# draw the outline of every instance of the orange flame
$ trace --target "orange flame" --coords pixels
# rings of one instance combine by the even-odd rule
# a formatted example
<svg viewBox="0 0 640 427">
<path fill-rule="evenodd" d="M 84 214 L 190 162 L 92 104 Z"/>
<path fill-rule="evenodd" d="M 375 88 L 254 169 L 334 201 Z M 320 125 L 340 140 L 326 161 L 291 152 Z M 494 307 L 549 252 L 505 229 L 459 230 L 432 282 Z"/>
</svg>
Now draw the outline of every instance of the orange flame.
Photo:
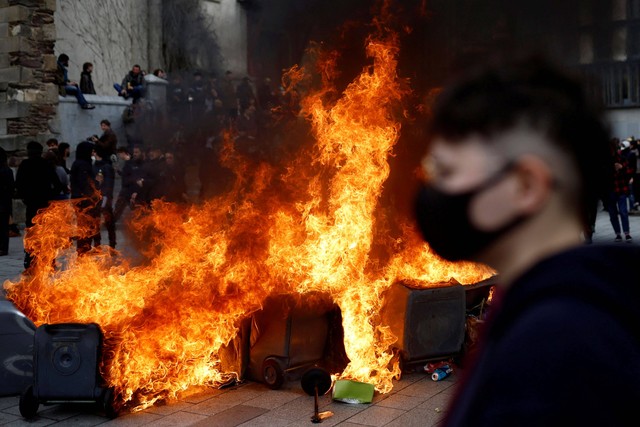
<svg viewBox="0 0 640 427">
<path fill-rule="evenodd" d="M 138 411 L 162 399 L 174 399 L 194 385 L 216 385 L 238 375 L 222 363 L 221 352 L 237 335 L 240 322 L 257 310 L 269 295 L 286 293 L 304 295 L 314 292 L 329 294 L 341 309 L 348 366 L 337 376 L 373 383 L 379 392 L 389 393 L 400 370 L 391 348 L 396 338 L 378 319 L 382 293 L 398 280 L 425 285 L 452 280 L 471 284 L 495 274 L 483 265 L 443 262 L 422 243 L 411 226 L 404 224 L 402 237 L 396 239 L 392 257 L 383 263 L 375 257 L 373 248 L 382 189 L 390 173 L 389 158 L 401 132 L 400 122 L 394 118 L 408 87 L 397 75 L 398 39 L 391 33 L 370 38 L 366 52 L 373 62 L 340 94 L 329 84 L 334 74 L 336 55 L 321 56 L 327 62 L 319 65 L 325 87 L 304 97 L 301 114 L 310 122 L 315 142 L 311 150 L 299 149 L 282 166 L 255 161 L 237 152 L 229 134 L 221 153 L 221 163 L 235 171 L 237 179 L 229 192 L 197 206 L 183 208 L 157 200 L 149 210 L 139 211 L 131 223 L 133 233 L 146 244 L 144 251 L 147 261 L 137 266 L 127 262 L 119 254 L 95 250 L 79 258 L 71 248 L 71 237 L 91 234 L 79 229 L 74 204 L 56 203 L 38 215 L 25 243 L 38 257 L 33 269 L 18 282 L 4 282 L 9 298 L 37 324 L 61 322 L 97 322 L 106 337 L 101 370 L 107 382 L 116 389 L 118 404 Z M 294 86 L 304 80 L 305 71 L 297 66 L 286 75 L 286 83 Z M 57 270 L 52 267 L 54 259 L 66 266 Z"/>
</svg>

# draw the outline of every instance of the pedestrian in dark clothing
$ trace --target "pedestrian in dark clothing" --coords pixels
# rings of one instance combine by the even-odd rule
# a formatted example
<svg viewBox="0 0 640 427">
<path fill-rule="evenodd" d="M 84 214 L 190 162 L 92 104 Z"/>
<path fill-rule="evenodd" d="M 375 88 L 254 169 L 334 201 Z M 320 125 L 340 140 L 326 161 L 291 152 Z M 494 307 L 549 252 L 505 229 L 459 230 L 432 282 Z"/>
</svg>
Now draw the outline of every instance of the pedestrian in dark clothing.
<svg viewBox="0 0 640 427">
<path fill-rule="evenodd" d="M 251 85 L 251 81 L 248 77 L 244 77 L 241 82 L 236 89 L 236 94 L 238 101 L 241 115 L 250 105 L 255 105 L 257 102 L 255 94 L 252 86 Z"/>
<path fill-rule="evenodd" d="M 154 200 L 162 198 L 166 194 L 168 181 L 163 179 L 166 167 L 166 163 L 162 157 L 162 151 L 156 147 L 149 150 L 148 155 L 143 166 L 143 176 L 138 182 L 140 187 L 135 198 L 137 203 L 148 205 Z"/>
<path fill-rule="evenodd" d="M 103 133 L 99 138 L 93 137 L 92 140 L 95 143 L 96 147 L 101 149 L 102 153 L 106 155 L 105 161 L 114 162 L 116 153 L 118 141 L 117 136 L 113 130 L 112 131 L 110 120 L 104 119 L 100 121 L 100 126 Z"/>
<path fill-rule="evenodd" d="M 142 150 L 140 146 L 134 146 L 131 154 L 131 158 L 125 162 L 122 171 L 122 185 L 116 201 L 114 212 L 114 221 L 118 221 L 127 206 L 132 207 L 136 205 L 132 195 L 139 193 L 141 187 L 140 183 L 144 176 L 143 166 L 144 162 L 144 158 Z"/>
<path fill-rule="evenodd" d="M 55 82 L 58 86 L 59 90 L 59 95 L 64 96 L 71 94 L 76 96 L 79 105 L 84 109 L 94 109 L 95 106 L 87 102 L 82 92 L 77 83 L 69 80 L 68 75 L 69 56 L 65 54 L 61 54 L 58 58 L 57 65 L 57 70 L 55 76 Z"/>
<path fill-rule="evenodd" d="M 4 256 L 8 254 L 9 246 L 9 224 L 12 213 L 12 202 L 15 191 L 15 185 L 13 172 L 8 165 L 8 158 L 5 150 L 0 147 L 0 256 Z"/>
<path fill-rule="evenodd" d="M 107 154 L 106 150 L 96 146 L 95 153 L 96 162 L 92 165 L 98 184 L 98 189 L 101 195 L 100 208 L 100 213 L 103 218 L 109 241 L 109 245 L 112 249 L 116 247 L 116 236 L 114 216 L 113 203 L 115 180 L 115 171 L 111 161 L 107 160 Z M 101 234 L 98 232 L 94 237 L 94 246 L 100 246 L 101 242 Z"/>
<path fill-rule="evenodd" d="M 76 159 L 72 164 L 70 177 L 71 195 L 71 199 L 82 199 L 77 204 L 78 211 L 77 221 L 82 237 L 78 237 L 77 242 L 77 251 L 80 255 L 88 252 L 91 248 L 91 244 L 99 230 L 100 212 L 100 203 L 101 196 L 98 190 L 99 184 L 92 166 L 92 155 L 94 151 L 94 144 L 88 141 L 84 141 L 79 143 L 76 149 Z"/>
<path fill-rule="evenodd" d="M 22 161 L 19 166 L 16 175 L 16 181 L 17 197 L 23 200 L 26 208 L 25 217 L 25 225 L 27 230 L 33 226 L 33 219 L 39 210 L 46 208 L 51 200 L 55 200 L 63 188 L 59 180 L 54 167 L 42 157 L 43 150 L 43 146 L 36 141 L 32 141 L 27 144 L 28 158 Z M 32 256 L 25 250 L 24 268 L 27 269 L 31 266 Z"/>
<path fill-rule="evenodd" d="M 180 163 L 176 161 L 174 153 L 170 151 L 164 152 L 164 158 L 165 164 L 162 173 L 162 180 L 166 186 L 164 197 L 168 202 L 177 203 L 185 203 L 188 199 L 185 178 L 185 172 L 184 168 Z"/>
<path fill-rule="evenodd" d="M 620 147 L 612 147 L 614 153 L 613 166 L 613 171 L 614 175 L 613 182 L 613 188 L 609 195 L 609 199 L 605 206 L 607 208 L 612 226 L 616 235 L 615 242 L 619 242 L 623 241 L 621 231 L 625 233 L 625 241 L 631 244 L 632 240 L 630 232 L 628 205 L 628 199 L 631 191 L 631 187 L 633 172 L 629 164 L 625 151 L 629 149 L 630 145 L 628 141 L 622 141 Z"/>
<path fill-rule="evenodd" d="M 429 151 L 423 162 L 428 182 L 423 183 L 416 202 L 416 217 L 423 236 L 435 253 L 450 261 L 469 260 L 489 265 L 497 271 L 495 292 L 479 343 L 466 357 L 443 427 L 506 426 L 617 426 L 636 425 L 636 405 L 640 398 L 640 324 L 637 320 L 637 304 L 640 294 L 635 266 L 640 256 L 639 246 L 583 245 L 581 234 L 585 225 L 586 204 L 596 202 L 591 192 L 598 188 L 610 157 L 608 132 L 604 116 L 592 104 L 581 83 L 538 58 L 494 64 L 469 73 L 441 92 L 431 113 Z M 602 375 L 597 369 L 614 366 L 621 369 L 620 375 Z"/>
<path fill-rule="evenodd" d="M 96 94 L 96 93 L 92 79 L 93 64 L 89 62 L 83 63 L 83 71 L 81 72 L 80 85 L 80 89 L 83 94 Z"/>
</svg>

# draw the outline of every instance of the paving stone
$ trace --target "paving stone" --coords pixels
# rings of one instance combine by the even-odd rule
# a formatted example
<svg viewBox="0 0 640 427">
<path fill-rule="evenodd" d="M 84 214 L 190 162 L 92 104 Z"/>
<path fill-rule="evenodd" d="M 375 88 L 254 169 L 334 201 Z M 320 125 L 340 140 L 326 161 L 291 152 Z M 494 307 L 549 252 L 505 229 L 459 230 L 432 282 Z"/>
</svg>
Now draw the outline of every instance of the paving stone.
<svg viewBox="0 0 640 427">
<path fill-rule="evenodd" d="M 178 402 L 173 402 L 158 406 L 152 406 L 144 411 L 154 414 L 161 415 L 167 415 L 172 414 L 179 411 L 189 411 L 194 405 L 187 402 L 182 401 Z"/>
<path fill-rule="evenodd" d="M 254 407 L 245 405 L 239 405 L 212 416 L 198 423 L 193 425 L 197 427 L 205 427 L 214 426 L 218 427 L 237 426 L 266 413 L 268 411 L 263 408 Z"/>
<path fill-rule="evenodd" d="M 163 418 L 163 415 L 154 414 L 146 412 L 138 412 L 136 413 L 122 415 L 114 419 L 108 421 L 101 425 L 112 427 L 134 427 L 148 424 L 159 420 Z"/>
<path fill-rule="evenodd" d="M 239 425 L 239 426 L 244 427 L 283 427 L 297 425 L 301 425 L 293 421 L 276 417 L 270 413 L 266 413 Z"/>
<path fill-rule="evenodd" d="M 426 399 L 441 392 L 450 387 L 454 384 L 454 381 L 433 381 L 429 378 L 426 377 L 422 380 L 418 381 L 399 391 L 398 394 L 417 397 L 423 397 Z"/>
<path fill-rule="evenodd" d="M 21 427 L 42 427 L 52 425 L 61 425 L 63 424 L 50 419 L 37 417 L 31 420 L 26 420 L 21 417 L 19 419 L 2 425 L 4 426 Z"/>
<path fill-rule="evenodd" d="M 199 422 L 207 419 L 207 416 L 192 413 L 188 412 L 176 412 L 144 425 L 155 427 L 164 427 L 187 426 L 195 424 Z M 214 425 L 212 424 L 208 424 L 209 426 Z"/>
<path fill-rule="evenodd" d="M 372 406 L 348 419 L 349 422 L 370 426 L 383 426 L 387 424 L 405 413 L 405 411 L 392 408 L 388 408 L 379 406 Z"/>
<path fill-rule="evenodd" d="M 12 421 L 19 420 L 21 417 L 12 414 L 1 412 L 0 413 L 0 425 L 2 425 L 8 423 Z"/>
<path fill-rule="evenodd" d="M 378 406 L 387 407 L 396 409 L 407 410 L 413 409 L 425 401 L 426 399 L 425 397 L 415 396 L 409 396 L 396 393 L 376 404 Z"/>
<path fill-rule="evenodd" d="M 308 414 L 309 418 L 313 415 L 314 407 L 314 398 L 306 395 L 300 397 L 270 411 L 270 414 L 279 418 L 291 420 L 298 420 L 304 414 Z"/>
<path fill-rule="evenodd" d="M 286 403 L 296 399 L 303 395 L 307 395 L 301 390 L 296 391 L 282 390 L 273 390 L 262 394 L 246 402 L 247 405 L 268 409 L 273 409 L 283 405 Z"/>
<path fill-rule="evenodd" d="M 427 409 L 416 408 L 404 413 L 385 426 L 388 427 L 433 427 L 443 420 L 444 413 L 436 411 L 434 408 Z"/>
<path fill-rule="evenodd" d="M 7 397 L 4 397 L 0 398 L 0 411 L 10 407 L 17 406 L 19 403 L 19 396 L 11 396 Z"/>
</svg>

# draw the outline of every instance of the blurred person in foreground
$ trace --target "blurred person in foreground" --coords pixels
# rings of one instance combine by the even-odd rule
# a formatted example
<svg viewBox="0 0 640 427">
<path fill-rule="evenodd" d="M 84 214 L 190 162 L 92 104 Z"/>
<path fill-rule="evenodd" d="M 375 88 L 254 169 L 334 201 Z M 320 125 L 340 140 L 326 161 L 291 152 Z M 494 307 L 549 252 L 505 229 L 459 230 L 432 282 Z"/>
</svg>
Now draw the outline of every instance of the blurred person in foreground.
<svg viewBox="0 0 640 427">
<path fill-rule="evenodd" d="M 421 187 L 416 200 L 417 223 L 425 239 L 436 253 L 449 260 L 472 260 L 490 265 L 499 272 L 492 305 L 477 349 L 468 354 L 443 426 L 566 426 L 637 425 L 636 406 L 640 399 L 640 323 L 637 319 L 637 304 L 640 294 L 636 272 L 640 249 L 637 245 L 584 245 L 581 236 L 590 205 L 596 202 L 603 183 L 609 182 L 608 133 L 598 109 L 592 106 L 580 83 L 541 59 L 533 58 L 488 66 L 462 77 L 440 95 L 433 110 L 429 151 L 423 162 L 428 181 Z"/>
</svg>

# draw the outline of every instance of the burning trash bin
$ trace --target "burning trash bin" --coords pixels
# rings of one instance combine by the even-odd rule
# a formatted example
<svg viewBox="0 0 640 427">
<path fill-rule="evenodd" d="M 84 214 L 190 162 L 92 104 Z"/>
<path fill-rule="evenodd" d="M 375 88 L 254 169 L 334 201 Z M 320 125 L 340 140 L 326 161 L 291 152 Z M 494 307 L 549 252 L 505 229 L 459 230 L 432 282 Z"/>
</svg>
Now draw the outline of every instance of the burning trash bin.
<svg viewBox="0 0 640 427">
<path fill-rule="evenodd" d="M 0 301 L 0 396 L 16 395 L 21 393 L 33 380 L 33 342 L 36 326 L 9 301 Z"/>
<path fill-rule="evenodd" d="M 267 299 L 262 310 L 252 315 L 249 339 L 250 354 L 248 371 L 250 379 L 264 383 L 272 389 L 279 389 L 287 378 L 294 375 L 304 369 L 317 364 L 322 365 L 328 350 L 327 344 L 330 338 L 331 314 L 333 310 L 339 310 L 329 298 L 316 295 L 306 295 L 301 298 L 283 295 Z"/>
<path fill-rule="evenodd" d="M 97 324 L 61 323 L 63 324 L 45 324 L 37 327 L 34 338 L 34 372 L 33 383 L 27 387 L 20 397 L 19 409 L 22 416 L 28 419 L 33 418 L 36 414 L 40 403 L 53 402 L 83 401 L 100 402 L 107 416 L 111 418 L 116 416 L 113 406 L 113 390 L 103 387 L 98 365 L 102 342 L 102 334 Z"/>
<path fill-rule="evenodd" d="M 417 288 L 405 283 L 396 283 L 386 292 L 384 304 L 381 312 L 382 324 L 387 325 L 398 339 L 394 346 L 400 353 L 401 366 L 405 369 L 414 364 L 458 354 L 462 349 L 465 336 L 465 311 L 466 307 L 464 286 L 456 282 L 438 284 L 427 288 Z"/>
</svg>

